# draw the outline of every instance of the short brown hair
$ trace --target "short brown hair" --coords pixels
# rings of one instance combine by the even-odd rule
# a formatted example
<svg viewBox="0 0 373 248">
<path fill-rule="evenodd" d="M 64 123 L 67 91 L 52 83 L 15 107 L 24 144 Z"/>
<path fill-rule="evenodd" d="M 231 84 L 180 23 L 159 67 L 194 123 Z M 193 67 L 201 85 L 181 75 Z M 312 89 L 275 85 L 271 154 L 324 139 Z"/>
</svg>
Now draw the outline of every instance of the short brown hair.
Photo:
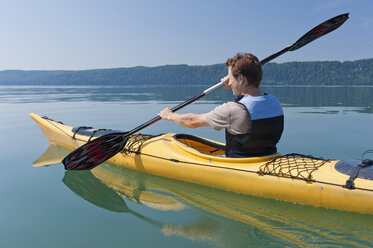
<svg viewBox="0 0 373 248">
<path fill-rule="evenodd" d="M 255 87 L 259 87 L 262 77 L 262 68 L 260 63 L 257 57 L 252 54 L 248 53 L 238 53 L 236 56 L 227 60 L 226 65 L 227 67 L 231 67 L 231 71 L 233 75 L 235 78 L 239 76 L 241 74 L 246 78 L 249 84 Z"/>
</svg>

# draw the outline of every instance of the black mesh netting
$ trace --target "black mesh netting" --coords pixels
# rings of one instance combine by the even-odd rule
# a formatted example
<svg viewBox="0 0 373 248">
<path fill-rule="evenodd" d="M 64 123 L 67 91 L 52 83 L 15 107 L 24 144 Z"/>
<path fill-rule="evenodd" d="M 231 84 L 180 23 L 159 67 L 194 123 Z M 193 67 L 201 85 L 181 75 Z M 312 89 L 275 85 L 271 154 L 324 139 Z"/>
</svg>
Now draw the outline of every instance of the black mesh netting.
<svg viewBox="0 0 373 248">
<path fill-rule="evenodd" d="M 271 161 L 266 163 L 260 167 L 258 173 L 263 174 L 268 174 L 277 176 L 294 178 L 298 178 L 306 180 L 312 180 L 312 173 L 330 160 L 327 160 L 322 158 L 318 158 L 308 155 L 294 153 L 292 154 L 288 154 L 278 157 Z"/>
<path fill-rule="evenodd" d="M 154 137 L 159 136 L 159 135 L 138 134 L 137 134 L 134 134 L 129 137 L 124 148 L 123 147 L 122 153 L 123 153 L 127 155 L 130 153 L 138 153 L 140 150 L 144 142 Z"/>
</svg>

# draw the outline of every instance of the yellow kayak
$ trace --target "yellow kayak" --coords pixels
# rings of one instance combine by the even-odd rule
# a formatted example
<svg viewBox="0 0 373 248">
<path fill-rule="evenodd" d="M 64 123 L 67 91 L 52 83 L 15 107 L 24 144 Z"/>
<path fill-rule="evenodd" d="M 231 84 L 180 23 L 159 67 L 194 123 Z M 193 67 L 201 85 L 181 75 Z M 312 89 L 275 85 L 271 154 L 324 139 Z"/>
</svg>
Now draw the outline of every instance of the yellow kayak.
<svg viewBox="0 0 373 248">
<path fill-rule="evenodd" d="M 370 178 L 370 168 L 361 168 L 360 172 L 352 181 L 351 187 L 346 187 L 346 182 L 350 177 L 351 171 L 357 168 L 361 161 L 355 160 L 329 160 L 296 154 L 290 154 L 282 156 L 278 154 L 267 156 L 251 158 L 228 158 L 224 156 L 224 144 L 191 135 L 169 133 L 157 136 L 145 135 L 133 135 L 122 152 L 115 155 L 108 162 L 122 167 L 141 172 L 234 192 L 242 194 L 250 195 L 321 207 L 364 213 L 373 214 L 373 182 Z M 30 114 L 39 126 L 51 144 L 56 144 L 73 150 L 89 141 L 112 131 L 83 127 L 75 128 L 35 114 Z"/>
</svg>

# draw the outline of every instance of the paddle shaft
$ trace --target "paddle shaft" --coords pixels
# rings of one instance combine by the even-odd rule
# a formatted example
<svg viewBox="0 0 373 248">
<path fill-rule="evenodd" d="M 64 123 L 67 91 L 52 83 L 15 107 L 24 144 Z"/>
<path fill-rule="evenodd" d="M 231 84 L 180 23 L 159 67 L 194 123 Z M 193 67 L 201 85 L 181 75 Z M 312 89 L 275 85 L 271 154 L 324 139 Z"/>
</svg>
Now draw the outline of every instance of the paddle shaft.
<svg viewBox="0 0 373 248">
<path fill-rule="evenodd" d="M 209 88 L 197 95 L 176 106 L 171 109 L 174 113 L 175 112 L 199 99 L 224 86 L 225 85 L 221 82 L 219 82 L 219 83 Z M 131 135 L 151 125 L 160 120 L 161 120 L 161 117 L 157 116 L 145 123 L 131 130 L 127 133 L 124 135 Z"/>
</svg>

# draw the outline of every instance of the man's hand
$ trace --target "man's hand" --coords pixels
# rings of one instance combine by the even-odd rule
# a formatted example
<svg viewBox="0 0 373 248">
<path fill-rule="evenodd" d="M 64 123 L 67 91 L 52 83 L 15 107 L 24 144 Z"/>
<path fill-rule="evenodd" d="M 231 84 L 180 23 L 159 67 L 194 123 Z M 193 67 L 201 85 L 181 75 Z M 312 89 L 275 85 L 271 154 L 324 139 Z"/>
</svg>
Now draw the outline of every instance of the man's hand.
<svg viewBox="0 0 373 248">
<path fill-rule="evenodd" d="M 172 118 L 171 118 L 174 113 L 168 108 L 166 108 L 162 110 L 158 115 L 163 119 L 168 121 L 172 121 Z"/>
<path fill-rule="evenodd" d="M 222 82 L 224 83 L 224 88 L 227 89 L 232 89 L 231 86 L 228 85 L 229 80 L 228 76 L 226 76 L 222 78 L 221 81 Z"/>
</svg>

